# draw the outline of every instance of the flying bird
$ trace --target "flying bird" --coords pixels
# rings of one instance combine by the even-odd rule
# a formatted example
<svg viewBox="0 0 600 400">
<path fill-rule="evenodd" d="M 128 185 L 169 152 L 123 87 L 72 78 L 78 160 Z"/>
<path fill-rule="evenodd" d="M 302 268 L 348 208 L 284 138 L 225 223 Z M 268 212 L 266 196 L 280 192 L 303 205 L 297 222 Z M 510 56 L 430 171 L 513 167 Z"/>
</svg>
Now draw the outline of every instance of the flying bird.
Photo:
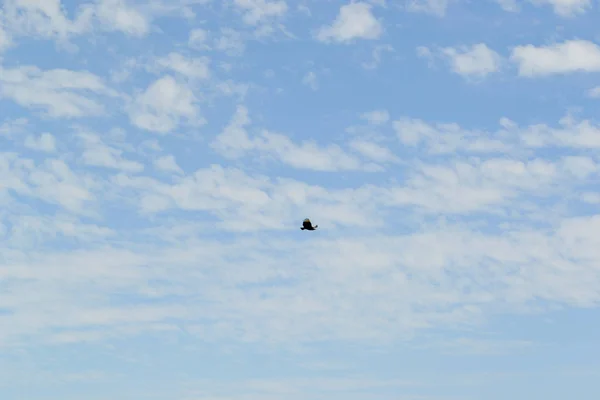
<svg viewBox="0 0 600 400">
<path fill-rule="evenodd" d="M 303 221 L 303 227 L 299 228 L 302 230 L 317 230 L 315 229 L 319 226 L 317 225 L 316 224 L 313 228 L 311 221 L 307 218 Z"/>
</svg>

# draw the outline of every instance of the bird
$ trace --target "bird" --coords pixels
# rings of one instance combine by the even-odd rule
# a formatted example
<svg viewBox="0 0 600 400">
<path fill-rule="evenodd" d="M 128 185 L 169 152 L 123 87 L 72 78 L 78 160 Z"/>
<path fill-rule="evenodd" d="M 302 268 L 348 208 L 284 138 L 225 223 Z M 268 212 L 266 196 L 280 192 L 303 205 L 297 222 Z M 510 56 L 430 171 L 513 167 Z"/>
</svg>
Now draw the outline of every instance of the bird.
<svg viewBox="0 0 600 400">
<path fill-rule="evenodd" d="M 299 228 L 302 230 L 317 230 L 315 229 L 319 226 L 317 225 L 316 224 L 313 228 L 311 221 L 307 218 L 303 220 L 303 227 Z"/>
</svg>

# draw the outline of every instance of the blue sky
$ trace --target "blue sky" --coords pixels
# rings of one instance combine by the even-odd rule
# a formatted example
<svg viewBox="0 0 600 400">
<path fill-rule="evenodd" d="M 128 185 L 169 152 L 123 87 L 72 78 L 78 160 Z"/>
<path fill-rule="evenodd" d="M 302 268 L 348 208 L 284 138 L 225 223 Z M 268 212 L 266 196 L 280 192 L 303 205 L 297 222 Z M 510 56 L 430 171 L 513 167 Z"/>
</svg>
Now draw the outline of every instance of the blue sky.
<svg viewBox="0 0 600 400">
<path fill-rule="evenodd" d="M 600 123 L 596 115 L 600 93 L 599 2 L 588 0 L 374 0 L 370 1 L 196 0 L 3 0 L 0 21 L 0 399 L 135 400 L 321 400 L 459 400 L 598 399 L 600 370 L 600 252 L 599 176 Z M 305 216 L 320 226 L 316 233 L 299 230 Z"/>
</svg>

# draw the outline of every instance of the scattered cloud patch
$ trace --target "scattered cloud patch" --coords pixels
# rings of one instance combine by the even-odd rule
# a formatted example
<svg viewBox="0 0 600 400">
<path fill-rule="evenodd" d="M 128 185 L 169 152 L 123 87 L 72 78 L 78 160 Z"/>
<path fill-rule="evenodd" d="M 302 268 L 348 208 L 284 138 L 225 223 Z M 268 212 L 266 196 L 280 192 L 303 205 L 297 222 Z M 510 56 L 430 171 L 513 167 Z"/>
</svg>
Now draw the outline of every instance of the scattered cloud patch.
<svg viewBox="0 0 600 400">
<path fill-rule="evenodd" d="M 372 5 L 362 2 L 353 2 L 340 8 L 339 13 L 335 20 L 331 25 L 320 28 L 316 35 L 317 40 L 324 42 L 349 43 L 357 39 L 373 40 L 379 38 L 383 32 L 383 28 L 380 21 L 372 14 Z"/>
<path fill-rule="evenodd" d="M 132 173 L 137 173 L 144 170 L 144 165 L 138 162 L 125 159 L 123 156 L 123 151 L 105 144 L 98 135 L 90 133 L 80 133 L 78 136 L 82 143 L 84 150 L 80 158 L 86 165 L 98 167 L 110 168 Z"/>
<path fill-rule="evenodd" d="M 97 116 L 103 114 L 105 110 L 103 104 L 97 100 L 95 95 L 101 95 L 115 97 L 117 93 L 105 86 L 101 78 L 87 71 L 74 71 L 63 69 L 56 69 L 44 71 L 34 66 L 23 66 L 12 68 L 6 68 L 0 67 L 0 95 L 13 101 L 22 106 L 35 110 L 42 110 L 49 116 L 57 118 L 63 117 L 70 118 L 89 116 Z"/>
<path fill-rule="evenodd" d="M 465 77 L 484 77 L 500 70 L 502 62 L 502 58 L 499 54 L 482 43 L 478 43 L 469 47 L 455 48 L 446 48 L 442 50 L 443 54 L 448 58 L 453 72 Z"/>
<path fill-rule="evenodd" d="M 33 36 L 48 39 L 66 40 L 73 35 L 78 35 L 90 30 L 94 12 L 93 8 L 85 7 L 80 8 L 74 19 L 71 19 L 67 16 L 60 0 L 35 1 L 33 0 L 6 0 L 3 5 L 3 12 L 2 19 L 7 29 L 15 34 L 19 36 Z"/>
<path fill-rule="evenodd" d="M 313 141 L 306 141 L 301 144 L 296 144 L 288 137 L 282 134 L 269 131 L 265 129 L 260 130 L 260 134 L 255 137 L 248 135 L 247 128 L 251 123 L 247 108 L 239 106 L 231 121 L 223 131 L 212 143 L 212 147 L 225 156 L 231 158 L 239 158 L 254 152 L 277 160 L 294 168 L 322 171 L 364 170 L 373 171 L 378 170 L 378 167 L 370 163 L 364 164 L 357 158 L 347 153 L 340 146 L 333 144 L 323 148 Z"/>
<path fill-rule="evenodd" d="M 387 123 L 390 119 L 390 113 L 386 110 L 375 110 L 369 112 L 363 113 L 361 116 L 362 119 L 367 121 L 373 125 L 382 125 Z"/>
<path fill-rule="evenodd" d="M 195 124 L 202 124 L 203 120 L 199 116 L 199 111 L 196 104 L 197 100 L 196 97 L 190 88 L 184 84 L 179 82 L 169 74 L 156 80 L 149 85 L 146 90 L 138 94 L 129 108 L 129 115 L 131 123 L 138 128 L 160 134 L 165 134 L 173 131 L 179 127 L 183 119 Z"/>
<path fill-rule="evenodd" d="M 529 0 L 532 4 L 540 6 L 546 5 L 551 6 L 556 14 L 563 17 L 573 17 L 584 13 L 589 10 L 592 6 L 592 0 Z"/>
<path fill-rule="evenodd" d="M 376 162 L 383 163 L 394 161 L 397 161 L 398 159 L 390 150 L 376 143 L 371 142 L 363 140 L 355 140 L 350 143 L 350 147 L 364 156 L 371 159 Z"/>
<path fill-rule="evenodd" d="M 600 71 L 600 47 L 596 44 L 590 41 L 577 39 L 549 45 L 536 47 L 532 45 L 517 46 L 512 50 L 511 59 L 518 67 L 518 72 L 520 76 L 527 77 L 539 77 L 548 76 L 556 74 L 564 74 L 578 72 L 596 72 Z"/>
<path fill-rule="evenodd" d="M 155 168 L 161 171 L 166 172 L 180 174 L 184 173 L 177 163 L 173 155 L 167 155 L 157 158 L 154 162 Z"/>
<path fill-rule="evenodd" d="M 504 11 L 511 12 L 519 12 L 520 10 L 520 5 L 517 0 L 496 0 L 496 1 Z"/>
<path fill-rule="evenodd" d="M 369 62 L 362 62 L 362 66 L 366 69 L 372 70 L 378 68 L 381 63 L 382 57 L 382 53 L 387 52 L 393 52 L 395 51 L 393 47 L 389 45 L 376 45 L 372 52 L 372 60 Z"/>
<path fill-rule="evenodd" d="M 210 59 L 207 57 L 199 57 L 187 58 L 181 54 L 173 52 L 166 55 L 168 56 L 158 58 L 156 62 L 158 67 L 162 69 L 166 69 L 179 74 L 187 78 L 205 80 L 210 77 Z"/>
<path fill-rule="evenodd" d="M 257 25 L 260 23 L 272 18 L 282 17 L 288 11 L 288 7 L 285 1 L 281 0 L 234 0 L 234 4 L 239 8 L 244 11 L 243 19 L 246 24 L 251 25 Z"/>
<path fill-rule="evenodd" d="M 99 20 L 103 29 L 122 32 L 132 36 L 141 37 L 147 35 L 150 30 L 150 20 L 148 16 L 143 14 L 135 8 L 130 6 L 123 0 L 99 0 L 94 10 L 94 14 Z"/>
<path fill-rule="evenodd" d="M 440 17 L 444 17 L 449 4 L 449 0 L 406 0 L 406 9 L 411 12 L 415 12 L 424 13 Z"/>
<path fill-rule="evenodd" d="M 479 43 L 470 46 L 450 47 L 432 50 L 424 46 L 417 47 L 417 55 L 427 60 L 431 68 L 436 58 L 442 58 L 449 63 L 452 72 L 468 79 L 480 79 L 497 72 L 501 70 L 503 62 L 502 56 L 483 43 Z"/>
<path fill-rule="evenodd" d="M 10 47 L 12 43 L 12 41 L 10 37 L 7 32 L 3 29 L 2 25 L 0 23 L 0 55 Z"/>
<path fill-rule="evenodd" d="M 34 150 L 44 152 L 51 153 L 56 151 L 56 141 L 53 135 L 49 133 L 42 133 L 39 137 L 31 136 L 27 136 L 24 143 L 25 147 Z"/>
<path fill-rule="evenodd" d="M 221 51 L 231 56 L 239 56 L 243 54 L 246 47 L 245 40 L 241 33 L 236 30 L 229 28 L 222 28 L 218 37 L 215 37 L 214 42 L 214 46 L 216 50 Z"/>
<path fill-rule="evenodd" d="M 314 91 L 318 90 L 318 86 L 319 88 L 317 77 L 314 71 L 308 71 L 304 76 L 302 80 L 303 84 L 309 87 Z"/>
<path fill-rule="evenodd" d="M 600 86 L 592 88 L 588 92 L 588 96 L 594 98 L 600 98 Z"/>
<path fill-rule="evenodd" d="M 194 28 L 189 32 L 188 45 L 191 48 L 198 50 L 207 50 L 211 48 L 207 44 L 209 40 L 210 36 L 209 32 L 207 30 L 200 28 Z"/>
</svg>

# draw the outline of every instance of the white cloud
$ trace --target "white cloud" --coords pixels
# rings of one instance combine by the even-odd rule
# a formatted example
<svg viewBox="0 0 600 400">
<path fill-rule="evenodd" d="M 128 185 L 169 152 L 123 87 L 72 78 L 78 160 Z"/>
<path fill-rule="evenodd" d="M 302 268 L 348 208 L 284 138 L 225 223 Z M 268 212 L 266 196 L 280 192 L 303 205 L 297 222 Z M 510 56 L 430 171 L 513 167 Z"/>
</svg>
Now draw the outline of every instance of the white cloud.
<svg viewBox="0 0 600 400">
<path fill-rule="evenodd" d="M 450 60 L 452 71 L 464 77 L 484 77 L 492 73 L 499 71 L 501 67 L 502 59 L 499 54 L 482 43 L 469 46 L 464 46 L 460 48 L 453 48 L 451 47 L 442 49 L 442 53 Z"/>
<path fill-rule="evenodd" d="M 188 47 L 199 50 L 205 50 L 211 48 L 207 44 L 209 37 L 209 32 L 204 29 L 200 28 L 196 28 L 189 31 L 188 43 Z"/>
<path fill-rule="evenodd" d="M 183 23 L 188 23 L 192 22 L 199 17 L 198 9 L 202 9 L 205 6 L 210 6 L 213 0 L 154 0 L 148 3 L 126 0 L 142 12 L 154 18 L 157 17 L 167 17 L 184 19 Z"/>
<path fill-rule="evenodd" d="M 532 341 L 518 340 L 508 340 L 459 337 L 451 339 L 443 339 L 437 342 L 433 341 L 427 344 L 416 346 L 419 348 L 438 348 L 447 354 L 463 355 L 467 354 L 480 356 L 501 355 L 506 355 L 523 351 L 538 345 L 538 343 Z"/>
<path fill-rule="evenodd" d="M 592 204 L 600 204 L 600 194 L 598 193 L 586 192 L 588 193 L 583 193 L 581 196 L 581 200 L 587 203 Z"/>
<path fill-rule="evenodd" d="M 174 155 L 168 155 L 157 158 L 154 162 L 155 169 L 166 172 L 170 172 L 178 174 L 183 174 L 183 170 L 179 166 L 176 161 Z"/>
<path fill-rule="evenodd" d="M 522 128 L 518 131 L 522 142 L 529 147 L 535 148 L 557 146 L 563 146 L 568 148 L 583 149 L 591 149 L 600 148 L 600 125 L 589 120 L 582 120 L 578 121 L 570 115 L 567 115 L 560 119 L 558 127 L 554 127 L 544 124 L 537 124 Z"/>
<path fill-rule="evenodd" d="M 545 309 L 543 301 L 574 306 L 592 306 L 600 300 L 597 247 L 600 225 L 597 217 L 562 219 L 555 229 L 544 232 L 521 229 L 498 235 L 453 226 L 426 228 L 412 235 L 327 239 L 308 244 L 273 238 L 267 244 L 242 238 L 230 244 L 214 240 L 188 240 L 166 246 L 144 245 L 135 251 L 107 247 L 100 250 L 81 250 L 67 254 L 33 251 L 22 261 L 2 260 L 3 278 L 14 281 L 17 291 L 0 293 L 2 304 L 16 311 L 0 334 L 2 342 L 28 337 L 40 342 L 98 340 L 117 333 L 121 337 L 173 326 L 169 321 L 206 341 L 234 338 L 252 342 L 299 343 L 328 340 L 347 340 L 357 342 L 386 342 L 420 329 L 473 323 L 499 309 L 505 312 L 519 310 L 532 300 Z M 168 306 L 161 302 L 133 306 L 105 305 L 112 293 L 123 293 L 157 299 L 177 295 L 180 303 Z M 259 284 L 294 276 L 289 286 L 266 290 Z M 245 199 L 259 204 L 266 199 L 249 188 Z M 12 294 L 24 292 L 35 293 L 36 302 Z M 202 204 L 198 191 L 188 191 L 196 196 L 186 204 Z M 291 271 L 302 271 L 302 274 L 281 273 L 282 262 Z M 196 186 L 209 177 L 202 175 L 195 182 Z M 211 260 L 204 265 L 197 263 L 199 259 Z M 353 389 L 366 383 L 354 381 Z M 431 251 L 431 242 L 436 242 L 436 252 Z M 281 254 L 270 252 L 270 248 L 280 249 Z M 219 184 L 228 175 L 219 175 Z"/>
<path fill-rule="evenodd" d="M 383 163 L 393 161 L 397 161 L 398 159 L 390 150 L 376 143 L 371 142 L 363 140 L 354 140 L 350 142 L 350 147 L 364 156 L 369 158 L 377 162 Z"/>
<path fill-rule="evenodd" d="M 511 57 L 511 61 L 517 64 L 520 76 L 531 77 L 546 76 L 556 74 L 563 74 L 577 72 L 596 72 L 600 71 L 600 47 L 592 42 L 584 40 L 569 40 L 562 43 L 558 43 L 546 46 L 537 47 L 532 45 L 518 46 L 513 49 Z"/>
<path fill-rule="evenodd" d="M 141 37 L 149 33 L 150 29 L 150 23 L 149 18 L 138 11 L 134 8 L 129 6 L 122 0 L 99 0 L 94 10 L 95 14 L 101 22 L 104 29 L 120 31 L 131 35 Z"/>
<path fill-rule="evenodd" d="M 10 47 L 12 43 L 12 41 L 8 33 L 4 30 L 2 25 L 0 21 L 0 55 Z"/>
<path fill-rule="evenodd" d="M 46 133 L 42 133 L 39 137 L 29 136 L 25 139 L 24 145 L 28 148 L 39 151 L 51 153 L 56 151 L 56 141 L 53 135 Z"/>
<path fill-rule="evenodd" d="M 234 4 L 239 8 L 245 11 L 243 19 L 246 24 L 251 25 L 257 25 L 260 23 L 272 18 L 282 17 L 288 10 L 286 2 L 282 0 L 234 0 Z"/>
<path fill-rule="evenodd" d="M 372 61 L 368 62 L 363 62 L 362 64 L 363 68 L 368 69 L 376 69 L 380 65 L 383 52 L 395 52 L 394 48 L 390 45 L 376 45 L 372 52 Z"/>
<path fill-rule="evenodd" d="M 227 96 L 238 96 L 241 100 L 245 97 L 249 90 L 251 86 L 250 84 L 237 83 L 230 79 L 227 79 L 216 84 L 216 88 L 222 95 Z"/>
<path fill-rule="evenodd" d="M 413 12 L 420 12 L 433 15 L 440 17 L 444 16 L 446 12 L 449 2 L 449 0 L 405 0 L 406 4 L 407 10 Z"/>
<path fill-rule="evenodd" d="M 115 169 L 127 172 L 136 173 L 140 172 L 144 170 L 144 165 L 138 162 L 125 159 L 123 156 L 123 151 L 110 146 L 103 142 L 97 134 L 87 133 L 78 133 L 79 140 L 81 140 L 84 148 L 81 159 L 86 165 L 100 167 Z"/>
<path fill-rule="evenodd" d="M 103 105 L 90 97 L 87 93 L 100 95 L 117 96 L 114 91 L 106 87 L 99 77 L 86 71 L 73 71 L 62 69 L 56 69 L 45 71 L 33 66 L 25 66 L 10 69 L 0 68 L 0 96 L 10 98 L 21 106 L 34 109 L 42 109 L 51 117 L 73 117 L 94 116 L 102 114 L 104 110 Z"/>
<path fill-rule="evenodd" d="M 87 213 L 91 211 L 86 206 L 95 199 L 92 190 L 96 187 L 96 183 L 87 176 L 75 173 L 66 162 L 56 159 L 46 159 L 41 165 L 37 165 L 31 160 L 20 157 L 13 153 L 0 153 L 0 175 L 2 183 L 1 191 L 10 190 L 24 197 L 32 197 L 48 203 L 57 205 L 70 212 L 79 213 Z"/>
<path fill-rule="evenodd" d="M 515 0 L 496 0 L 496 1 L 504 11 L 511 12 L 518 12 L 520 9 L 519 3 Z"/>
<path fill-rule="evenodd" d="M 29 120 L 25 118 L 19 118 L 12 120 L 7 120 L 3 121 L 0 125 L 0 136 L 10 139 L 15 139 L 15 137 L 18 133 L 19 136 L 25 132 L 29 124 Z"/>
<path fill-rule="evenodd" d="M 7 236 L 8 240 L 7 245 L 13 248 L 17 248 L 31 251 L 38 245 L 46 240 L 60 236 L 70 238 L 74 238 L 83 243 L 101 240 L 109 236 L 114 236 L 116 232 L 114 230 L 94 224 L 88 224 L 81 222 L 77 217 L 60 213 L 53 216 L 45 216 L 21 214 L 10 217 L 11 228 Z"/>
<path fill-rule="evenodd" d="M 46 38 L 53 38 L 61 40 L 66 40 L 70 36 L 74 34 L 79 34 L 90 30 L 92 21 L 93 11 L 90 7 L 83 7 L 73 20 L 69 19 L 64 11 L 60 0 L 5 0 L 3 9 L 4 13 L 4 21 L 8 30 L 18 35 L 31 35 Z"/>
<path fill-rule="evenodd" d="M 214 148 L 228 157 L 236 158 L 243 156 L 245 152 L 252 149 L 254 145 L 250 139 L 246 130 L 246 126 L 250 125 L 251 121 L 249 116 L 249 112 L 247 108 L 243 106 L 238 106 L 228 125 L 224 129 L 215 139 L 211 145 Z"/>
<path fill-rule="evenodd" d="M 157 0 L 145 5 L 137 5 L 127 0 L 94 0 L 83 3 L 78 3 L 72 19 L 68 17 L 67 13 L 60 0 L 5 0 L 4 5 L 4 21 L 8 31 L 17 35 L 27 36 L 31 35 L 48 39 L 55 39 L 64 44 L 68 44 L 68 40 L 74 36 L 92 32 L 96 30 L 105 31 L 117 31 L 140 38 L 150 33 L 152 20 L 155 16 L 176 13 L 189 16 L 191 11 L 187 6 L 193 4 L 205 4 L 206 0 Z"/>
<path fill-rule="evenodd" d="M 471 159 L 467 161 L 453 161 L 449 163 L 441 163 L 423 164 L 419 171 L 413 171 L 405 186 L 390 189 L 389 194 L 388 205 L 415 206 L 415 212 L 438 214 L 469 214 L 475 212 L 484 212 L 492 214 L 508 212 L 523 203 L 525 196 L 534 194 L 559 195 L 561 190 L 556 187 L 571 181 L 579 181 L 598 171 L 598 166 L 593 160 L 583 157 L 566 157 L 561 160 L 551 161 L 540 158 L 524 161 L 505 158 L 490 158 L 483 160 Z"/>
<path fill-rule="evenodd" d="M 371 10 L 372 6 L 369 4 L 361 2 L 353 2 L 341 7 L 338 15 L 332 25 L 320 28 L 316 36 L 319 41 L 327 42 L 334 41 L 334 42 L 347 43 L 357 39 L 365 39 L 370 40 L 377 39 L 382 35 L 383 31 L 380 21 L 376 19 Z"/>
<path fill-rule="evenodd" d="M 236 168 L 225 168 L 219 165 L 212 165 L 211 167 L 200 169 L 189 175 L 178 179 L 175 184 L 166 184 L 154 179 L 139 177 L 134 178 L 121 175 L 115 179 L 116 184 L 126 191 L 128 199 L 134 200 L 140 211 L 146 213 L 156 213 L 176 209 L 191 211 L 205 211 L 219 218 L 216 227 L 228 231 L 240 231 L 284 230 L 291 224 L 297 225 L 297 215 L 308 212 L 323 225 L 333 229 L 337 226 L 373 227 L 382 223 L 379 213 L 373 201 L 374 192 L 364 188 L 333 191 L 284 178 L 272 179 L 265 176 L 252 176 Z"/>
<path fill-rule="evenodd" d="M 436 56 L 440 55 L 439 54 L 435 54 L 432 50 L 425 46 L 419 46 L 416 48 L 416 52 L 418 57 L 426 60 L 429 68 L 434 68 L 435 66 L 435 62 Z"/>
<path fill-rule="evenodd" d="M 499 129 L 491 132 L 466 129 L 455 123 L 439 123 L 431 124 L 419 119 L 404 117 L 394 120 L 393 125 L 399 139 L 406 146 L 418 147 L 422 146 L 431 154 L 450 154 L 456 152 L 478 154 L 505 154 L 519 150 L 523 151 L 542 148 L 559 147 L 575 149 L 594 149 L 600 147 L 600 125 L 588 120 L 577 120 L 568 115 L 560 119 L 557 128 L 546 124 L 535 124 L 528 126 L 520 127 L 505 118 L 501 119 Z"/>
<path fill-rule="evenodd" d="M 125 176 L 117 176 L 116 183 L 121 187 L 135 189 L 140 192 L 140 205 L 144 212 L 157 212 L 176 207 L 186 210 L 200 210 L 221 212 L 227 210 L 235 215 L 258 206 L 264 205 L 269 196 L 261 190 L 269 184 L 260 179 L 252 179 L 240 170 L 214 165 L 207 169 L 199 170 L 175 184 L 170 185 L 148 178 L 129 178 Z"/>
<path fill-rule="evenodd" d="M 264 131 L 259 138 L 255 139 L 255 147 L 261 151 L 274 155 L 284 163 L 295 168 L 323 171 L 363 170 L 375 171 L 379 169 L 371 164 L 364 165 L 360 160 L 346 153 L 342 148 L 337 145 L 320 146 L 314 142 L 310 141 L 306 141 L 299 145 L 296 144 L 286 136 L 281 134 Z"/>
<path fill-rule="evenodd" d="M 121 83 L 125 82 L 131 78 L 133 73 L 136 69 L 140 68 L 140 61 L 134 58 L 126 58 L 119 67 L 115 67 L 110 70 L 110 80 L 115 83 Z"/>
<path fill-rule="evenodd" d="M 594 98 L 600 98 L 600 86 L 593 88 L 588 91 L 588 96 Z"/>
<path fill-rule="evenodd" d="M 312 13 L 310 8 L 305 4 L 298 4 L 297 7 L 298 12 L 299 12 L 307 16 L 312 16 Z"/>
<path fill-rule="evenodd" d="M 513 144 L 510 140 L 506 141 L 504 132 L 500 132 L 496 135 L 488 135 L 484 132 L 472 131 L 464 129 L 457 124 L 451 123 L 441 123 L 433 125 L 422 120 L 407 117 L 403 117 L 394 121 L 393 125 L 399 139 L 404 145 L 418 147 L 423 144 L 429 153 L 436 154 L 447 154 L 461 151 L 465 151 L 477 153 L 490 153 L 505 152 L 510 149 Z"/>
<path fill-rule="evenodd" d="M 312 90 L 316 91 L 319 87 L 318 82 L 316 75 L 313 71 L 308 71 L 304 76 L 302 80 L 302 83 L 307 86 L 309 86 Z"/>
<path fill-rule="evenodd" d="M 222 28 L 219 36 L 214 39 L 214 48 L 231 56 L 238 56 L 242 54 L 245 50 L 245 44 L 244 39 L 240 32 L 230 28 Z"/>
<path fill-rule="evenodd" d="M 579 179 L 585 179 L 589 177 L 599 171 L 599 167 L 594 160 L 588 157 L 582 156 L 567 156 L 563 158 L 563 167 L 565 171 L 573 175 Z"/>
<path fill-rule="evenodd" d="M 317 376 L 308 378 L 256 379 L 241 380 L 233 384 L 210 381 L 209 380 L 196 382 L 195 389 L 191 389 L 186 397 L 200 400 L 217 399 L 234 399 L 245 398 L 249 400 L 264 399 L 274 400 L 284 395 L 288 400 L 300 400 L 318 393 L 318 397 L 329 395 L 336 398 L 355 399 L 358 392 L 389 390 L 400 391 L 422 385 L 422 383 L 408 380 L 370 378 L 362 377 L 342 378 Z M 328 369 L 343 369 L 332 363 L 320 363 L 317 367 Z M 252 393 L 249 397 L 241 393 Z"/>
<path fill-rule="evenodd" d="M 376 110 L 368 112 L 361 114 L 361 118 L 368 121 L 371 125 L 381 125 L 385 124 L 390 120 L 390 116 L 388 110 Z"/>
<path fill-rule="evenodd" d="M 171 52 L 167 56 L 156 59 L 158 67 L 176 72 L 188 78 L 204 80 L 210 78 L 210 59 L 207 57 L 201 57 L 187 58 L 180 54 L 175 52 Z"/>
<path fill-rule="evenodd" d="M 229 158 L 238 158 L 253 152 L 276 159 L 294 168 L 324 171 L 359 170 L 363 169 L 374 171 L 379 169 L 375 165 L 362 163 L 359 159 L 346 153 L 341 147 L 333 144 L 322 148 L 312 141 L 306 141 L 301 144 L 295 144 L 291 139 L 284 135 L 263 130 L 260 135 L 253 138 L 249 136 L 246 130 L 251 121 L 248 115 L 248 111 L 244 106 L 239 106 L 231 121 L 221 134 L 216 137 L 211 146 L 220 153 Z"/>
<path fill-rule="evenodd" d="M 387 5 L 386 0 L 366 0 L 370 3 L 376 6 L 383 7 L 387 7 Z"/>
<path fill-rule="evenodd" d="M 178 127 L 183 117 L 193 124 L 200 124 L 204 121 L 198 116 L 198 110 L 196 104 L 196 98 L 191 90 L 185 84 L 179 83 L 172 77 L 167 75 L 151 83 L 145 91 L 137 95 L 133 102 L 129 108 L 129 115 L 131 123 L 139 128 L 158 133 L 165 134 L 172 131 Z"/>
<path fill-rule="evenodd" d="M 278 238 L 264 242 L 245 239 L 232 242 L 193 239 L 193 232 L 172 232 L 187 239 L 170 241 L 168 246 L 145 245 L 130 251 L 105 246 L 101 251 L 84 249 L 66 254 L 33 251 L 21 262 L 3 261 L 3 277 L 21 277 L 19 291 L 35 292 L 45 307 L 36 313 L 32 304 L 7 293 L 0 294 L 1 302 L 29 319 L 18 319 L 0 334 L 2 342 L 33 335 L 35 340 L 66 343 L 100 340 L 115 332 L 121 335 L 133 335 L 158 329 L 169 329 L 168 318 L 205 340 L 240 336 L 250 341 L 303 342 L 317 340 L 387 341 L 419 329 L 474 322 L 491 310 L 504 307 L 520 311 L 528 301 L 538 298 L 571 305 L 591 305 L 600 300 L 600 276 L 591 266 L 598 264 L 597 234 L 600 224 L 594 219 L 562 219 L 556 228 L 546 232 L 524 229 L 487 233 L 458 226 L 423 225 L 417 233 L 387 236 L 370 232 L 367 237 L 341 237 L 308 242 Z M 330 231 L 336 226 L 377 227 L 384 219 L 380 212 L 388 207 L 416 207 L 412 215 L 425 212 L 443 214 L 524 210 L 514 205 L 526 192 L 542 195 L 551 189 L 561 193 L 573 182 L 596 176 L 599 166 L 589 157 L 569 157 L 551 162 L 542 159 L 520 160 L 500 158 L 427 164 L 412 168 L 405 182 L 385 187 L 367 185 L 354 189 L 329 189 L 287 179 L 250 175 L 238 169 L 216 166 L 200 169 L 169 184 L 150 177 L 118 175 L 114 181 L 143 212 L 152 213 L 174 209 L 181 211 L 205 211 L 220 219 L 216 227 L 234 231 L 297 229 L 298 215 L 307 215 Z M 79 187 L 87 181 L 74 175 L 64 163 L 46 164 L 33 181 L 26 177 L 35 169 L 34 164 L 7 157 L 15 178 L 24 172 L 23 179 L 10 179 L 0 174 L 0 181 L 26 194 L 36 188 L 30 182 L 45 183 L 39 195 L 46 201 L 59 201 L 52 195 L 62 191 L 61 200 L 74 211 L 84 200 L 56 184 L 58 180 Z M 21 237 L 36 228 L 47 237 L 59 231 L 72 236 L 102 237 L 112 232 L 100 226 L 83 227 L 72 220 L 46 224 L 29 219 L 18 225 Z M 137 296 L 159 298 L 175 294 L 181 300 L 174 306 L 106 306 L 102 301 L 122 290 Z M 295 276 L 293 285 L 266 292 L 258 286 L 242 289 L 248 282 L 261 283 L 281 276 L 282 262 L 295 272 L 296 263 L 306 263 L 312 267 Z M 233 121 L 243 129 L 250 120 L 241 108 Z M 362 314 L 360 306 L 380 310 L 380 314 Z M 401 316 L 403 323 L 398 325 L 389 315 Z M 245 131 L 234 138 L 239 142 L 244 143 Z M 198 301 L 209 303 L 211 307 L 195 307 Z M 161 240 L 168 241 L 165 230 L 159 230 Z M 564 120 L 565 127 L 576 126 L 573 121 Z M 310 289 L 310 299 L 298 295 Z M 502 126 L 520 129 L 505 120 Z M 302 314 L 303 325 L 293 323 Z M 436 242 L 436 252 L 431 252 L 431 241 Z M 218 314 L 220 325 L 210 322 Z M 267 248 L 277 248 L 281 253 L 269 252 Z M 445 135 L 432 134 L 430 141 Z M 470 280 L 477 269 L 477 282 Z M 198 259 L 211 260 L 202 266 Z M 491 286 L 485 282 L 502 282 Z M 338 288 L 334 296 L 330 288 Z"/>
<path fill-rule="evenodd" d="M 555 13 L 561 16 L 566 17 L 571 17 L 580 14 L 585 13 L 588 9 L 592 7 L 592 0 L 528 0 L 532 3 L 536 5 L 548 5 L 552 6 Z"/>
</svg>

